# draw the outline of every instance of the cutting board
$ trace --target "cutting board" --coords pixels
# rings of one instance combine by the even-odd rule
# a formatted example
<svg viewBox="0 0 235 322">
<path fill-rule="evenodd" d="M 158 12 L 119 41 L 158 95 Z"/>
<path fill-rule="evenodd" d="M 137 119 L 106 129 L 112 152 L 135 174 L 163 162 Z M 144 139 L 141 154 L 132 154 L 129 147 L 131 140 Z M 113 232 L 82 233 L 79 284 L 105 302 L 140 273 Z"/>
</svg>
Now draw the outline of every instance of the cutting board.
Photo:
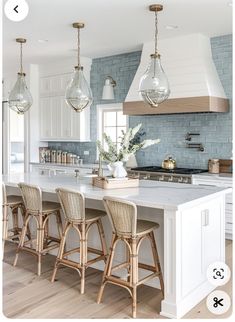
<svg viewBox="0 0 235 322">
<path fill-rule="evenodd" d="M 233 172 L 232 165 L 233 161 L 229 159 L 219 159 L 219 172 L 222 173 L 231 173 Z"/>
</svg>

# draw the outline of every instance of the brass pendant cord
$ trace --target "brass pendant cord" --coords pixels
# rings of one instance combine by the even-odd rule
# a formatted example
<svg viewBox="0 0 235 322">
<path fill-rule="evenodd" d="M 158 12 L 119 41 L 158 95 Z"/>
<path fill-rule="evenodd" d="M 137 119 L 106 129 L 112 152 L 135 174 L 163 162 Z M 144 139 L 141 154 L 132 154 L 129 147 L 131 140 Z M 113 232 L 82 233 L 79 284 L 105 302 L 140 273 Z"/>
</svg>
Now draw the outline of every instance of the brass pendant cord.
<svg viewBox="0 0 235 322">
<path fill-rule="evenodd" d="M 157 49 L 157 45 L 158 31 L 158 20 L 157 11 L 155 11 L 155 53 L 156 55 L 158 50 Z"/>
<path fill-rule="evenodd" d="M 78 68 L 80 68 L 80 28 L 76 28 L 78 29 L 77 41 L 78 53 L 77 51 L 78 57 L 77 56 L 78 61 Z"/>
<path fill-rule="evenodd" d="M 158 30 L 158 20 L 157 11 L 155 11 L 155 51 L 154 66 L 154 79 L 156 76 L 156 62 L 157 50 L 157 46 Z"/>
<path fill-rule="evenodd" d="M 22 48 L 23 44 L 21 42 L 20 45 L 20 72 L 22 75 L 23 71 L 23 61 L 22 63 L 23 57 L 23 49 Z"/>
</svg>

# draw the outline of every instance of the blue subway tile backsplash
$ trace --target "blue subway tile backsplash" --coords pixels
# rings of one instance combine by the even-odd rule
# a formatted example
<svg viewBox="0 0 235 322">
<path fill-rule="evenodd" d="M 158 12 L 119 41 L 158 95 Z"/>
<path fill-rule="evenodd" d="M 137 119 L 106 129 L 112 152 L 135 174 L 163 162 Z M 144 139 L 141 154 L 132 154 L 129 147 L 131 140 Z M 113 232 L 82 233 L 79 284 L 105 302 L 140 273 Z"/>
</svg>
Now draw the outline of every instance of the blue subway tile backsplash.
<svg viewBox="0 0 235 322">
<path fill-rule="evenodd" d="M 129 116 L 129 123 L 131 128 L 141 122 L 146 133 L 144 138 L 160 138 L 161 142 L 157 145 L 148 148 L 137 153 L 137 161 L 140 166 L 149 165 L 160 165 L 162 161 L 167 154 L 171 154 L 176 158 L 178 167 L 188 167 L 207 168 L 208 158 L 222 158 L 226 159 L 232 157 L 232 34 L 223 36 L 211 38 L 212 55 L 217 71 L 226 94 L 230 102 L 230 112 L 219 114 L 202 113 L 170 115 L 140 116 Z M 94 101 L 91 110 L 91 138 L 92 142 L 80 143 L 49 143 L 49 146 L 76 153 L 80 155 L 84 160 L 84 162 L 94 162 L 96 158 L 96 138 L 97 134 L 96 115 L 96 104 L 106 104 L 101 98 L 105 77 L 110 74 L 117 83 L 115 90 L 115 103 L 123 102 L 126 96 L 140 61 L 141 53 L 140 51 L 107 57 L 93 59 L 91 70 L 91 88 L 93 93 Z M 199 142 L 203 144 L 206 150 L 202 152 L 192 149 L 185 148 L 185 136 L 187 132 L 197 132 L 201 135 L 197 137 L 193 137 L 192 142 Z M 89 156 L 82 155 L 85 150 L 89 150 Z"/>
</svg>

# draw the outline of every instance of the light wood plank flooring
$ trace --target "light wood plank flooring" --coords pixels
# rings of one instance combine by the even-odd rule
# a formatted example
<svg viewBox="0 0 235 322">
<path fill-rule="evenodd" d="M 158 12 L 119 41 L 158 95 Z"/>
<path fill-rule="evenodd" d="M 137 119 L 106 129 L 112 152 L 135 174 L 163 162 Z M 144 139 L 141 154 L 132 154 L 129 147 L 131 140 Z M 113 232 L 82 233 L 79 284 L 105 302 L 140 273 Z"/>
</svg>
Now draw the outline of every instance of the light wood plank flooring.
<svg viewBox="0 0 235 322">
<path fill-rule="evenodd" d="M 5 253 L 3 265 L 3 312 L 6 317 L 11 318 L 118 318 L 131 318 L 131 301 L 128 291 L 114 285 L 108 284 L 105 289 L 102 304 L 96 304 L 97 293 L 101 282 L 102 272 L 88 267 L 86 274 L 86 287 L 84 295 L 80 295 L 80 277 L 76 271 L 68 268 L 62 268 L 58 270 L 56 282 L 51 283 L 50 280 L 55 259 L 55 256 L 47 255 L 43 257 L 42 275 L 39 277 L 35 274 L 36 270 L 36 262 L 33 256 L 22 252 L 19 257 L 18 265 L 14 268 L 12 265 L 15 253 L 16 245 L 10 243 L 6 243 L 5 248 Z M 137 318 L 164 318 L 159 314 L 160 310 L 161 292 L 155 289 L 144 285 L 139 287 L 138 294 Z M 204 300 L 186 315 L 185 318 L 214 318 L 216 317 L 208 311 Z M 232 263 L 232 242 L 227 240 L 226 247 L 226 260 L 231 269 Z M 231 297 L 232 291 L 232 282 L 230 281 L 224 286 L 219 288 L 225 290 Z M 215 318 L 222 318 L 228 317 L 231 313 L 231 309 L 228 313 Z"/>
</svg>

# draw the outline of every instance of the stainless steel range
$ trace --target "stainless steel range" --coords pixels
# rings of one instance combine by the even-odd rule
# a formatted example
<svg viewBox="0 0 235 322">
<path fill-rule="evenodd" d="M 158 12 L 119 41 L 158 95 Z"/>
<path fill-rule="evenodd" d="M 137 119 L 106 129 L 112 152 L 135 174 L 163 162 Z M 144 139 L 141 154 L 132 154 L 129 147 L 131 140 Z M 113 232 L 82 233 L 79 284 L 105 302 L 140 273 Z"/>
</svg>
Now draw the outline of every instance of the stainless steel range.
<svg viewBox="0 0 235 322">
<path fill-rule="evenodd" d="M 176 168 L 172 170 L 163 169 L 162 167 L 156 166 L 150 166 L 146 167 L 141 167 L 133 168 L 130 170 L 128 170 L 128 174 L 137 176 L 141 179 L 152 180 L 161 181 L 172 182 L 190 184 L 192 183 L 192 175 L 200 173 L 207 172 L 208 170 L 199 169 L 181 168 Z"/>
</svg>

